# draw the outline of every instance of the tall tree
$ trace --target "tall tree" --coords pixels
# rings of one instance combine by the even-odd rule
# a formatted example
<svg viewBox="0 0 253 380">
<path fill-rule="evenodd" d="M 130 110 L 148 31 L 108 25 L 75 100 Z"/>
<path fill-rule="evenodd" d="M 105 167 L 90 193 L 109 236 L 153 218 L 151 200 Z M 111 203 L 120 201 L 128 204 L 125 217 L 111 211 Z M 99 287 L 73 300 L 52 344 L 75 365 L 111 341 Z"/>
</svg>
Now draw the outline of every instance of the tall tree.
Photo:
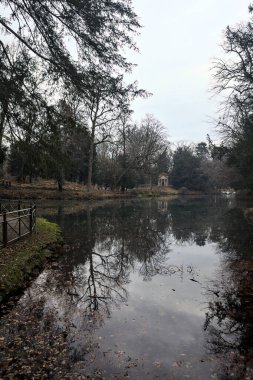
<svg viewBox="0 0 253 380">
<path fill-rule="evenodd" d="M 63 99 L 59 101 L 57 109 L 58 113 L 58 120 L 57 122 L 60 127 L 61 131 L 63 148 L 67 158 L 68 165 L 65 164 L 65 173 L 66 179 L 74 181 L 84 182 L 87 178 L 88 172 L 88 156 L 90 141 L 90 135 L 88 129 L 88 124 L 86 120 L 85 111 L 82 100 L 75 91 L 71 92 L 69 89 L 64 95 Z"/>
<path fill-rule="evenodd" d="M 58 77 L 68 79 L 80 89 L 85 89 L 87 85 L 85 72 L 79 70 L 79 65 L 81 61 L 84 68 L 92 62 L 100 66 L 119 67 L 130 70 L 130 65 L 122 54 L 122 46 L 136 49 L 132 36 L 140 27 L 137 16 L 133 10 L 131 0 L 103 0 L 99 1 L 93 0 L 43 0 L 39 1 L 23 0 L 0 0 L 1 9 L 0 24 L 5 31 L 22 44 L 47 65 L 48 69 Z M 4 39 L 0 39 L 0 44 L 5 48 Z"/>
<path fill-rule="evenodd" d="M 177 147 L 173 155 L 173 166 L 171 174 L 171 184 L 177 188 L 185 187 L 191 190 L 199 190 L 201 191 L 207 188 L 208 181 L 208 177 L 203 171 L 201 167 L 201 161 L 199 157 L 194 154 L 194 150 L 191 146 L 183 144 L 183 145 Z"/>
<path fill-rule="evenodd" d="M 161 123 L 152 114 L 147 114 L 145 118 L 141 121 L 140 125 L 134 125 L 132 129 L 128 129 L 127 136 L 125 155 L 126 153 L 126 158 L 125 167 L 123 167 L 120 175 L 117 180 L 116 185 L 121 184 L 122 180 L 130 170 L 136 169 L 140 173 L 147 175 L 150 179 L 152 175 L 154 167 L 157 165 L 159 157 L 168 145 L 168 143 L 164 135 L 164 129 Z"/>
<path fill-rule="evenodd" d="M 26 49 L 19 50 L 8 46 L 4 49 L 0 44 L 0 147 L 2 147 L 3 139 L 5 132 L 10 132 L 13 126 L 12 120 L 17 116 L 17 108 L 21 109 L 32 93 L 33 98 L 34 96 L 34 85 L 32 84 L 35 70 L 34 63 L 28 55 Z"/>
<path fill-rule="evenodd" d="M 253 20 L 251 15 L 249 22 L 240 24 L 233 28 L 227 26 L 222 47 L 227 58 L 217 59 L 214 68 L 215 72 L 214 76 L 216 83 L 214 90 L 225 95 L 225 99 L 222 104 L 222 114 L 217 123 L 217 127 L 223 138 L 223 144 L 227 149 L 228 164 L 237 168 L 239 181 L 234 181 L 236 187 L 247 188 L 253 190 L 253 177 L 249 169 L 253 164 L 252 148 L 253 140 L 253 122 L 252 118 L 253 102 Z M 251 5 L 248 10 L 252 12 L 253 8 Z"/>
<path fill-rule="evenodd" d="M 89 74 L 90 82 L 89 89 L 86 93 L 86 99 L 87 117 L 89 117 L 91 134 L 89 154 L 89 159 L 88 180 L 87 185 L 88 191 L 90 191 L 92 183 L 93 160 L 95 147 L 98 145 L 112 140 L 115 123 L 123 114 L 129 113 L 130 101 L 135 97 L 139 95 L 145 95 L 145 91 L 138 90 L 135 83 L 127 86 L 124 85 L 123 78 L 120 74 L 120 76 L 113 77 L 106 72 L 97 72 L 96 70 L 92 70 Z"/>
</svg>

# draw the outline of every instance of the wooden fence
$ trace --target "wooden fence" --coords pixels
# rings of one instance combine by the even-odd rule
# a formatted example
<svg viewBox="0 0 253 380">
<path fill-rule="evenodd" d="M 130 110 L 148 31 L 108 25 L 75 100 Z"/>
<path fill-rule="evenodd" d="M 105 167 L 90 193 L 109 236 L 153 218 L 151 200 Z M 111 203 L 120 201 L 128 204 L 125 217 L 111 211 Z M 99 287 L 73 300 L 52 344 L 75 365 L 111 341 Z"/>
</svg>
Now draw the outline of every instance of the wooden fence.
<svg viewBox="0 0 253 380">
<path fill-rule="evenodd" d="M 33 203 L 28 204 L 21 201 L 12 201 L 0 200 L 0 221 L 1 225 L 0 232 L 0 248 L 5 247 L 9 244 L 16 241 L 25 236 L 32 233 L 36 225 L 36 205 Z"/>
</svg>

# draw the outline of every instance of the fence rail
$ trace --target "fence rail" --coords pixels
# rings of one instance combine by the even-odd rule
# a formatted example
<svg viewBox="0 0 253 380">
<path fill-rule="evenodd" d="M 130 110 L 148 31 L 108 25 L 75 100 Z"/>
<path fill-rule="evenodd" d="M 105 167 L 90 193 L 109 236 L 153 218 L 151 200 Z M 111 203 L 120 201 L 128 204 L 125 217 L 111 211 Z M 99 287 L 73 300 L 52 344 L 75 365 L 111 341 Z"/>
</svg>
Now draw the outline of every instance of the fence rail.
<svg viewBox="0 0 253 380">
<path fill-rule="evenodd" d="M 10 201 L 0 200 L 0 221 L 1 225 L 0 232 L 0 248 L 5 247 L 9 244 L 16 241 L 25 236 L 32 233 L 35 228 L 36 224 L 36 206 L 33 202 L 28 205 L 23 202 L 19 201 Z"/>
</svg>

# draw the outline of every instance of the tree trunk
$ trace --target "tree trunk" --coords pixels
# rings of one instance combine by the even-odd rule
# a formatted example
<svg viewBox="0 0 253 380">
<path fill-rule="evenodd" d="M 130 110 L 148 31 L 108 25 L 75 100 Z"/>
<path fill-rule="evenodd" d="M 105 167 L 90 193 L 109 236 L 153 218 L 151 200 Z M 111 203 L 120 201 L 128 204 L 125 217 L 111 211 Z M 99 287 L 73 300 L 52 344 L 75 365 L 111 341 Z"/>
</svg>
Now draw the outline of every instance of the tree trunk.
<svg viewBox="0 0 253 380">
<path fill-rule="evenodd" d="M 4 132 L 4 126 L 6 117 L 8 110 L 8 102 L 5 101 L 2 105 L 3 110 L 2 111 L 0 117 L 0 148 L 2 148 L 2 143 Z"/>
<path fill-rule="evenodd" d="M 95 121 L 93 121 L 92 124 L 92 130 L 90 144 L 89 158 L 88 171 L 88 176 L 87 189 L 89 193 L 91 191 L 92 181 L 93 162 L 94 152 L 94 145 L 95 127 Z"/>
<path fill-rule="evenodd" d="M 150 172 L 150 189 L 151 191 L 153 186 L 152 185 L 152 174 Z"/>
<path fill-rule="evenodd" d="M 59 173 L 58 180 L 57 178 L 58 187 L 58 191 L 61 192 L 63 191 L 64 181 L 64 171 L 63 167 L 61 167 Z"/>
<path fill-rule="evenodd" d="M 63 184 L 61 180 L 59 178 L 58 183 L 58 191 L 61 192 L 63 191 Z"/>
</svg>

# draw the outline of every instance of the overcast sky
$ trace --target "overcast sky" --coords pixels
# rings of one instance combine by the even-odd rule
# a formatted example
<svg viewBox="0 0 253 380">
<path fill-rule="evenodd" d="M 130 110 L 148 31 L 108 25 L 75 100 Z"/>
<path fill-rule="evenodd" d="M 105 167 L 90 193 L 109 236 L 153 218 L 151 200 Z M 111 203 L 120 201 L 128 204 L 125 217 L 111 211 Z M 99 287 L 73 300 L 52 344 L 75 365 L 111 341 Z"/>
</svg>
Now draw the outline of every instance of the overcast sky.
<svg viewBox="0 0 253 380">
<path fill-rule="evenodd" d="M 139 86 L 154 94 L 150 99 L 135 101 L 134 108 L 135 112 L 134 119 L 139 120 L 144 117 L 146 113 L 151 113 L 164 124 L 172 141 L 190 141 L 197 142 L 205 140 L 207 132 L 216 137 L 208 119 L 214 117 L 217 109 L 217 100 L 210 99 L 211 75 L 210 70 L 212 59 L 221 56 L 221 51 L 222 33 L 227 25 L 233 26 L 241 21 L 249 20 L 248 11 L 249 0 L 185 0 L 181 1 L 169 0 L 133 0 L 133 5 L 143 27 L 140 35 L 137 39 L 137 43 L 140 50 L 139 54 L 130 55 L 130 59 L 139 65 L 133 72 L 133 78 L 138 80 Z"/>
</svg>

